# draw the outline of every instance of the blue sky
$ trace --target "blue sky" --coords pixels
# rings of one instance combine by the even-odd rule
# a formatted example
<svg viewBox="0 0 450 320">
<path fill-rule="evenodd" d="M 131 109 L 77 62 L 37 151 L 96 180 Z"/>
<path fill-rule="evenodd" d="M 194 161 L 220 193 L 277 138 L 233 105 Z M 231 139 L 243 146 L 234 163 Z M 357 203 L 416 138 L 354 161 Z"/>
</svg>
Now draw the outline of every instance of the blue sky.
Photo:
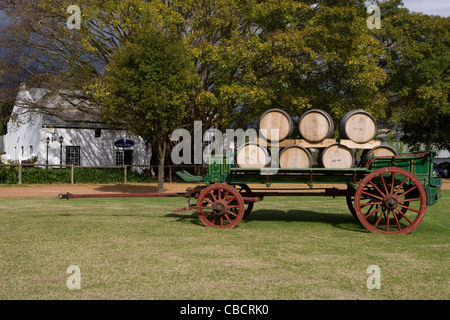
<svg viewBox="0 0 450 320">
<path fill-rule="evenodd" d="M 403 0 L 404 6 L 411 11 L 416 12 L 421 12 L 425 14 L 432 15 L 439 15 L 445 17 L 450 17 L 450 0 Z"/>
</svg>

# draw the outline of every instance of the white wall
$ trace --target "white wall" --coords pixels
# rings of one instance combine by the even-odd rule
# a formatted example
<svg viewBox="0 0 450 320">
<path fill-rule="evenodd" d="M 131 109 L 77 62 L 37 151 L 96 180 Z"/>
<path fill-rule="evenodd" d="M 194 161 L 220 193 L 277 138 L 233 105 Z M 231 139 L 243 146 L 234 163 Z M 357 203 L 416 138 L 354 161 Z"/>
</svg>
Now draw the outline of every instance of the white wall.
<svg viewBox="0 0 450 320">
<path fill-rule="evenodd" d="M 49 144 L 49 164 L 60 164 L 61 145 L 59 142 L 60 135 L 64 138 L 62 146 L 62 163 L 66 164 L 66 146 L 75 146 L 80 147 L 80 166 L 115 166 L 115 151 L 124 149 L 115 147 L 114 142 L 120 139 L 129 139 L 135 142 L 133 147 L 127 148 L 127 150 L 133 150 L 133 165 L 150 165 L 151 150 L 150 146 L 144 142 L 142 138 L 131 135 L 124 131 L 113 132 L 103 129 L 101 131 L 101 137 L 95 137 L 95 129 L 69 129 L 55 128 L 49 129 L 43 128 L 40 130 L 41 142 L 38 155 L 38 163 L 45 164 L 47 159 L 47 151 L 46 138 L 50 136 L 51 140 Z"/>
<path fill-rule="evenodd" d="M 437 153 L 435 160 L 434 158 L 434 163 L 438 164 L 446 162 L 450 162 L 450 152 L 446 150 L 444 150 Z"/>
<path fill-rule="evenodd" d="M 40 143 L 40 138 L 41 116 L 34 112 L 25 112 L 25 110 L 20 104 L 14 106 L 12 114 L 12 120 L 9 121 L 7 125 L 7 133 L 4 137 L 5 148 L 5 152 L 11 160 L 16 161 L 14 160 L 20 161 L 28 159 L 37 154 Z M 27 91 L 21 91 L 19 94 L 19 101 L 32 100 Z"/>
<path fill-rule="evenodd" d="M 134 145 L 126 150 L 133 150 L 133 165 L 149 165 L 151 157 L 151 149 L 150 145 L 145 143 L 142 138 L 129 134 L 124 131 L 116 131 L 114 132 L 103 129 L 101 131 L 101 137 L 95 137 L 95 129 L 44 128 L 42 125 L 42 114 L 35 112 L 30 112 L 28 105 L 34 101 L 28 90 L 23 89 L 18 94 L 16 104 L 13 109 L 11 119 L 8 123 L 7 128 L 7 133 L 4 137 L 4 146 L 6 157 L 11 160 L 19 162 L 30 159 L 35 156 L 38 156 L 37 164 L 46 164 L 47 160 L 47 137 L 51 138 L 48 148 L 48 164 L 61 164 L 61 145 L 59 141 L 60 135 L 64 138 L 62 146 L 62 164 L 66 164 L 66 146 L 75 146 L 80 147 L 80 166 L 115 166 L 116 162 L 115 151 L 124 149 L 115 146 L 114 142 L 120 139 L 129 139 L 134 141 Z"/>
</svg>

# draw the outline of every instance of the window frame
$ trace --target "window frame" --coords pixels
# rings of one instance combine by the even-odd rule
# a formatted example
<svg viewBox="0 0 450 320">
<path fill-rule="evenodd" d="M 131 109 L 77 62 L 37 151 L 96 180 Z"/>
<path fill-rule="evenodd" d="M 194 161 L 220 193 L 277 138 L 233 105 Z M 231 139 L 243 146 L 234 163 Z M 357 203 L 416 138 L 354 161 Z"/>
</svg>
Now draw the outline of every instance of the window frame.
<svg viewBox="0 0 450 320">
<path fill-rule="evenodd" d="M 66 160 L 65 158 L 66 165 L 82 166 L 81 165 L 81 147 L 79 146 L 66 146 Z M 71 150 L 76 150 L 75 156 L 73 157 L 70 153 Z M 76 154 L 78 157 L 78 163 L 72 161 L 72 159 L 76 158 Z M 69 164 L 69 160 L 71 160 L 70 162 Z"/>
<path fill-rule="evenodd" d="M 124 150 L 115 150 L 115 165 L 118 166 L 124 166 L 125 159 L 125 155 Z M 120 161 L 118 161 L 118 156 L 122 157 L 121 158 Z"/>
</svg>

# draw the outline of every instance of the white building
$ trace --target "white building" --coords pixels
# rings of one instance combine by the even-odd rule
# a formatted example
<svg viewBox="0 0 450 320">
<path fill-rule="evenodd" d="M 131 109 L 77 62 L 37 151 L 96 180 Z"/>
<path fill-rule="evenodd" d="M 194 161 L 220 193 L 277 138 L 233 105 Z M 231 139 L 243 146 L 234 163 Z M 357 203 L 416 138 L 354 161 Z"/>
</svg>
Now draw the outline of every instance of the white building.
<svg viewBox="0 0 450 320">
<path fill-rule="evenodd" d="M 446 162 L 450 162 L 450 152 L 446 150 L 441 150 L 443 151 L 439 151 L 437 154 L 434 162 L 437 164 L 443 163 Z"/>
<path fill-rule="evenodd" d="M 90 113 L 82 112 L 78 108 L 90 109 L 88 104 L 72 96 L 67 92 L 62 92 L 58 95 L 51 95 L 49 91 L 44 89 L 27 89 L 22 87 L 17 97 L 7 129 L 7 133 L 3 138 L 4 157 L 17 163 L 29 162 L 34 159 L 37 164 L 72 164 L 82 166 L 150 165 L 151 156 L 151 146 L 140 137 L 132 135 L 122 129 L 114 129 L 110 126 L 101 122 L 92 108 Z M 38 110 L 35 105 L 41 106 Z"/>
</svg>

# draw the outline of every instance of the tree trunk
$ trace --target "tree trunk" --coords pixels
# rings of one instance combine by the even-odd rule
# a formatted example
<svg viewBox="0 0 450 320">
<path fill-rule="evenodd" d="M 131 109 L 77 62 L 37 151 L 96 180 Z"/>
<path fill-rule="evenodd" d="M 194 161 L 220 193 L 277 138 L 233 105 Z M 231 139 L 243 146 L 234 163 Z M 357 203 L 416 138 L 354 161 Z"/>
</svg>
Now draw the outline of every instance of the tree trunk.
<svg viewBox="0 0 450 320">
<path fill-rule="evenodd" d="M 167 143 L 165 141 L 158 143 L 158 159 L 159 163 L 158 170 L 158 191 L 159 193 L 164 192 L 164 178 L 165 174 L 164 173 L 165 159 Z"/>
</svg>

